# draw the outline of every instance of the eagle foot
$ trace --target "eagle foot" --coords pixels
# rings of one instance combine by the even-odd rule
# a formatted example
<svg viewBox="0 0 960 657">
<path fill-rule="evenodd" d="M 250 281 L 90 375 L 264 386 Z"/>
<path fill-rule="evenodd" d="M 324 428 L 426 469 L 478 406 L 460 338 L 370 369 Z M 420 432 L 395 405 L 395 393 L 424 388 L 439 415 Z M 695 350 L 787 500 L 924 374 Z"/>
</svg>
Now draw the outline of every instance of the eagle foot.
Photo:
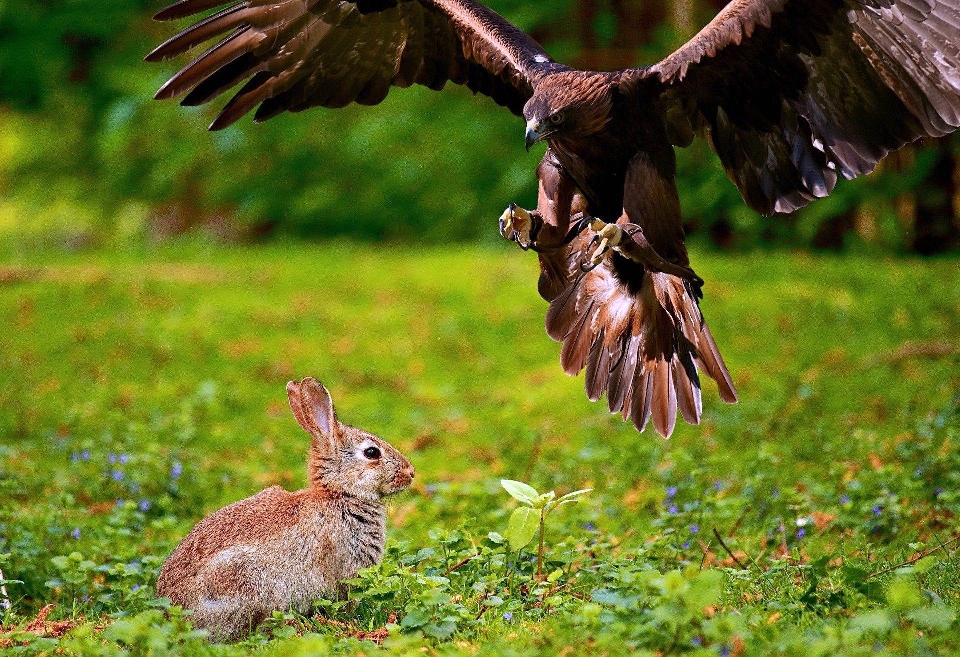
<svg viewBox="0 0 960 657">
<path fill-rule="evenodd" d="M 531 212 L 511 203 L 502 214 L 499 219 L 499 227 L 500 233 L 505 239 L 514 241 L 524 250 L 530 249 L 534 242 L 536 234 L 542 222 L 537 211 Z"/>
<path fill-rule="evenodd" d="M 615 251 L 624 257 L 640 264 L 649 270 L 667 273 L 690 281 L 698 291 L 702 288 L 703 280 L 689 267 L 671 262 L 662 257 L 648 242 L 639 226 L 628 224 L 626 230 L 615 224 L 605 222 L 592 217 L 589 224 L 590 229 L 596 232 L 590 244 L 599 244 L 587 261 L 581 264 L 581 271 L 588 272 L 597 267 L 611 251 Z"/>
<path fill-rule="evenodd" d="M 601 219 L 593 218 L 588 226 L 597 233 L 591 241 L 591 245 L 598 242 L 597 247 L 587 261 L 581 265 L 581 271 L 588 272 L 597 267 L 604 259 L 608 253 L 614 250 L 623 253 L 618 247 L 623 239 L 625 234 L 623 230 L 615 224 L 605 222 Z M 626 257 L 633 259 L 630 254 L 624 253 Z"/>
</svg>

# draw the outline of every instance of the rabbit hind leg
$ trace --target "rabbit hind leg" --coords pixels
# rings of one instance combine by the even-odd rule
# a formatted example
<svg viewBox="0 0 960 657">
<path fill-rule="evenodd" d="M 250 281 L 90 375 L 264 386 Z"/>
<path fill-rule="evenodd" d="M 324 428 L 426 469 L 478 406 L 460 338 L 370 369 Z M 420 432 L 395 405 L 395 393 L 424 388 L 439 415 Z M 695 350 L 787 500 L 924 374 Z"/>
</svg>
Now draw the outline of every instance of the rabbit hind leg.
<svg viewBox="0 0 960 657">
<path fill-rule="evenodd" d="M 193 620 L 196 627 L 203 628 L 210 631 L 212 639 L 220 641 L 230 641 L 238 639 L 251 633 L 266 617 L 269 612 L 260 605 L 255 600 L 241 594 L 236 594 L 214 598 L 201 598 L 194 612 Z"/>
<path fill-rule="evenodd" d="M 274 610 L 282 607 L 282 601 L 276 599 L 275 593 L 283 588 L 261 580 L 262 570 L 255 566 L 255 556 L 242 548 L 233 548 L 222 552 L 207 565 L 201 574 L 202 585 L 200 598 L 194 613 L 194 622 L 196 626 L 208 629 L 216 639 L 232 640 L 248 634 Z"/>
</svg>

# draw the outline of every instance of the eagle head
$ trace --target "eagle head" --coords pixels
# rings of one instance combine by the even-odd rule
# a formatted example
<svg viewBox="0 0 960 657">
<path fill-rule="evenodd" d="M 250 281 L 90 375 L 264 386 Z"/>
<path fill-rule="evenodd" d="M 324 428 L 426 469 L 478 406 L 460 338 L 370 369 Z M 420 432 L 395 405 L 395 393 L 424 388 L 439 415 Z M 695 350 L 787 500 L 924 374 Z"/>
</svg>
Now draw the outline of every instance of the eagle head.
<svg viewBox="0 0 960 657">
<path fill-rule="evenodd" d="M 526 123 L 525 145 L 528 151 L 534 143 L 545 139 L 556 140 L 574 140 L 592 135 L 604 128 L 610 119 L 615 85 L 610 74 L 578 71 L 563 71 L 549 76 L 539 82 L 531 97 L 524 106 L 523 113 Z"/>
</svg>

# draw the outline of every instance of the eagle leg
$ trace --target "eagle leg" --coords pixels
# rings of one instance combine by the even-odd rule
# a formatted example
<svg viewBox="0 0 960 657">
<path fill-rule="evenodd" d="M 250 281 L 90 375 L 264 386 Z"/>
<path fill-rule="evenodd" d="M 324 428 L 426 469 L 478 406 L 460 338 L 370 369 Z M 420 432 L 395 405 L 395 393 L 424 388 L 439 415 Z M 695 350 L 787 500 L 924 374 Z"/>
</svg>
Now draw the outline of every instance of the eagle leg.
<svg viewBox="0 0 960 657">
<path fill-rule="evenodd" d="M 582 271 L 587 272 L 599 265 L 611 251 L 619 252 L 625 257 L 644 266 L 648 270 L 664 272 L 691 281 L 698 290 L 703 285 L 703 281 L 691 268 L 673 263 L 660 256 L 646 238 L 641 228 L 634 224 L 627 224 L 623 227 L 594 218 L 589 227 L 597 233 L 591 243 L 599 242 L 598 246 L 581 267 Z"/>
<path fill-rule="evenodd" d="M 588 250 L 596 243 L 597 247 L 581 266 L 581 271 L 588 272 L 598 266 L 612 250 L 617 250 L 624 236 L 624 231 L 615 224 L 607 223 L 600 219 L 595 218 L 590 221 L 590 229 L 596 232 L 589 245 Z"/>
<path fill-rule="evenodd" d="M 544 223 L 538 211 L 528 211 L 511 202 L 499 219 L 499 227 L 500 233 L 505 239 L 514 241 L 524 250 L 528 250 L 534 243 L 540 228 Z"/>
</svg>

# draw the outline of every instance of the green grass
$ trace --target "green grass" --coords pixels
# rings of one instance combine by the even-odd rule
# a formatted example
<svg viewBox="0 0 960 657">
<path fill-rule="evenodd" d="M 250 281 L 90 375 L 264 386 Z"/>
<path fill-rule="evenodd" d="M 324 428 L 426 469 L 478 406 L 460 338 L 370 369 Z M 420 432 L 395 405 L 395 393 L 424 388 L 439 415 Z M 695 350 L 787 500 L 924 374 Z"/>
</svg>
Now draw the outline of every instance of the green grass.
<svg viewBox="0 0 960 657">
<path fill-rule="evenodd" d="M 733 257 L 694 253 L 694 266 L 707 283 L 703 308 L 739 389 L 740 404 L 723 405 L 707 380 L 702 426 L 680 425 L 670 441 L 636 431 L 583 396 L 582 380 L 562 375 L 557 346 L 542 331 L 546 304 L 536 295 L 536 257 L 506 248 L 388 248 L 342 244 L 223 248 L 190 242 L 128 252 L 6 254 L 0 272 L 0 553 L 10 599 L 0 646 L 27 653 L 131 654 L 378 654 L 366 631 L 385 638 L 382 654 L 621 654 L 635 648 L 660 654 L 761 655 L 955 654 L 960 648 L 960 574 L 953 539 L 960 526 L 960 268 L 957 259 L 925 260 L 756 253 Z M 245 644 L 216 646 L 190 631 L 186 617 L 154 601 L 151 588 L 161 561 L 202 515 L 272 484 L 303 487 L 306 439 L 286 408 L 284 383 L 311 374 L 329 386 L 342 420 L 380 434 L 408 455 L 418 470 L 415 486 L 391 505 L 386 561 L 359 579 L 350 604 L 317 603 L 329 621 L 281 615 Z M 540 490 L 596 489 L 582 501 L 551 514 L 546 528 L 548 583 L 534 581 L 530 551 L 510 555 L 498 541 L 516 504 L 498 484 L 501 477 L 526 481 Z M 26 626 L 46 603 L 55 603 L 41 634 L 25 633 Z"/>
</svg>

